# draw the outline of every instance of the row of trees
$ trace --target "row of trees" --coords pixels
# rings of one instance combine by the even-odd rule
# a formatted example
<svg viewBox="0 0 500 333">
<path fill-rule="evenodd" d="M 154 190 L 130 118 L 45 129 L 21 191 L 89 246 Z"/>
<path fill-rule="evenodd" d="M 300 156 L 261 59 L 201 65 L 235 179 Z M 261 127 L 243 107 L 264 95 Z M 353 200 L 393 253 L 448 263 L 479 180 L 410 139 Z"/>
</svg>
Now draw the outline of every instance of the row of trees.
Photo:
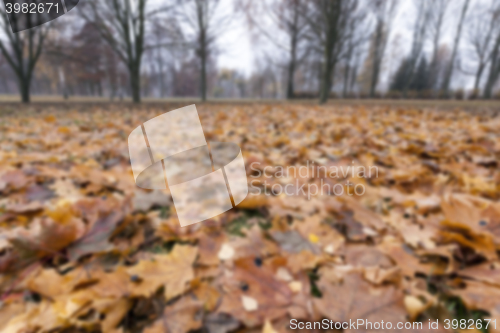
<svg viewBox="0 0 500 333">
<path fill-rule="evenodd" d="M 483 90 L 485 98 L 491 98 L 493 90 L 500 74 L 500 56 L 499 52 L 500 40 L 500 1 L 492 1 L 488 7 L 480 9 L 470 15 L 468 22 L 466 20 L 470 5 L 470 0 L 464 0 L 460 10 L 450 56 L 440 45 L 443 24 L 446 11 L 450 4 L 450 0 L 438 0 L 430 3 L 422 2 L 423 6 L 419 12 L 417 22 L 422 22 L 421 26 L 416 25 L 412 51 L 408 57 L 404 58 L 394 76 L 390 89 L 394 91 L 401 91 L 406 94 L 409 88 L 414 91 L 433 91 L 445 97 L 450 94 L 450 85 L 453 73 L 457 69 L 465 71 L 457 61 L 458 55 L 458 48 L 463 34 L 472 53 L 471 57 L 475 62 L 475 66 L 468 70 L 469 74 L 474 76 L 474 82 L 473 95 L 479 95 L 481 82 L 484 81 L 484 86 Z M 427 29 L 432 40 L 432 53 L 429 64 L 425 55 L 421 55 L 424 37 Z M 487 74 L 485 80 L 483 78 L 483 74 Z"/>
<path fill-rule="evenodd" d="M 353 95 L 353 87 L 357 82 L 359 95 L 377 96 L 383 70 L 389 71 L 387 48 L 391 35 L 394 42 L 400 37 L 394 29 L 394 18 L 401 2 L 397 0 L 376 0 L 368 2 L 352 0 L 330 1 L 285 0 L 268 2 L 264 1 L 257 6 L 255 1 L 247 0 L 248 20 L 258 34 L 265 37 L 279 49 L 283 50 L 288 60 L 282 64 L 287 71 L 287 98 L 295 96 L 294 85 L 297 79 L 295 71 L 317 61 L 321 64 L 319 91 L 320 102 L 324 102 L 331 93 L 333 83 L 337 82 L 337 92 L 344 96 Z M 457 76 L 474 76 L 474 94 L 479 95 L 482 89 L 484 98 L 490 98 L 500 75 L 500 1 L 496 0 L 481 3 L 462 0 L 455 2 L 448 0 L 416 0 L 413 4 L 414 21 L 411 36 L 411 47 L 407 55 L 403 57 L 397 70 L 391 76 L 390 90 L 401 91 L 403 97 L 408 97 L 410 91 L 431 91 L 434 96 L 451 97 L 452 79 Z M 270 30 L 265 25 L 265 16 L 286 35 L 285 44 L 274 35 L 265 32 Z M 443 34 L 453 35 L 451 45 L 443 44 Z"/>
<path fill-rule="evenodd" d="M 408 36 L 400 36 L 394 20 L 403 3 L 398 0 L 233 0 L 233 8 L 227 8 L 217 0 L 165 0 L 160 3 L 149 0 L 88 0 L 80 3 L 75 11 L 49 24 L 15 34 L 11 32 L 4 10 L 1 19 L 3 35 L 0 39 L 0 72 L 15 75 L 23 102 L 30 102 L 30 88 L 47 89 L 54 86 L 63 94 L 108 94 L 111 98 L 128 95 L 137 103 L 144 94 L 160 97 L 198 94 L 204 101 L 208 95 L 218 97 L 286 97 L 317 96 L 323 104 L 334 92 L 344 96 L 360 95 L 377 96 L 383 81 L 390 90 L 400 91 L 401 96 L 408 96 L 410 91 L 432 91 L 431 95 L 450 96 L 455 77 L 474 77 L 474 92 L 490 99 L 500 76 L 500 0 L 473 1 L 467 0 L 415 0 L 411 12 L 412 29 Z M 263 45 L 253 74 L 248 78 L 238 72 L 217 69 L 217 55 L 221 50 L 220 37 L 243 19 L 252 35 L 255 45 Z M 389 51 L 402 38 L 411 39 L 411 46 L 406 55 L 393 57 Z M 449 45 L 443 42 L 445 34 L 452 37 Z M 390 65 L 395 61 L 400 62 L 397 68 Z M 44 64 L 38 67 L 34 81 L 36 63 Z M 4 82 L 5 91 L 10 85 Z"/>
<path fill-rule="evenodd" d="M 31 81 L 34 68 L 44 48 L 51 60 L 67 67 L 83 66 L 83 74 L 94 88 L 92 77 L 100 77 L 105 68 L 118 74 L 119 66 L 116 62 L 117 58 L 126 69 L 129 83 L 129 91 L 134 102 L 141 102 L 141 78 L 144 54 L 149 51 L 150 57 L 154 57 L 155 49 L 193 49 L 199 60 L 201 77 L 200 92 L 202 98 L 206 100 L 207 80 L 207 68 L 212 44 L 216 39 L 221 22 L 216 26 L 212 23 L 220 0 L 165 1 L 161 6 L 149 6 L 150 0 L 89 0 L 81 3 L 77 12 L 79 17 L 64 18 L 46 25 L 15 34 L 11 32 L 7 15 L 2 10 L 2 26 L 5 38 L 0 40 L 0 47 L 2 54 L 17 77 L 23 102 L 29 102 Z M 69 26 L 76 28 L 81 32 L 68 36 L 62 35 L 62 31 Z M 113 73 L 107 73 L 114 78 L 108 81 L 112 91 L 117 78 Z M 66 77 L 60 78 L 61 84 L 65 85 Z M 47 33 L 53 38 L 47 42 Z M 65 72 L 79 73 L 81 70 Z M 186 30 L 181 32 L 180 25 Z"/>
</svg>

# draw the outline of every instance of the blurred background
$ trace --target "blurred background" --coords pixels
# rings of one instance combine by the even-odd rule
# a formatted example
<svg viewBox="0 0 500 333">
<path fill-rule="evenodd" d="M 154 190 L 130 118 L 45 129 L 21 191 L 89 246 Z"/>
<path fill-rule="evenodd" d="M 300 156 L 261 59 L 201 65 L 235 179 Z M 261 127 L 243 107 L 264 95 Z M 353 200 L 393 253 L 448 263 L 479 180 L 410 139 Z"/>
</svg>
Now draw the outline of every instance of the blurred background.
<svg viewBox="0 0 500 333">
<path fill-rule="evenodd" d="M 3 28 L 0 37 L 0 94 L 4 100 L 21 98 L 25 102 L 36 96 L 52 99 L 83 97 L 91 99 L 128 100 L 198 97 L 203 99 L 315 99 L 321 102 L 336 98 L 445 99 L 500 99 L 500 0 L 372 0 L 344 0 L 340 1 L 306 0 L 145 0 L 122 1 L 83 0 L 73 11 L 48 24 L 16 34 L 11 32 L 6 15 L 2 15 Z"/>
</svg>

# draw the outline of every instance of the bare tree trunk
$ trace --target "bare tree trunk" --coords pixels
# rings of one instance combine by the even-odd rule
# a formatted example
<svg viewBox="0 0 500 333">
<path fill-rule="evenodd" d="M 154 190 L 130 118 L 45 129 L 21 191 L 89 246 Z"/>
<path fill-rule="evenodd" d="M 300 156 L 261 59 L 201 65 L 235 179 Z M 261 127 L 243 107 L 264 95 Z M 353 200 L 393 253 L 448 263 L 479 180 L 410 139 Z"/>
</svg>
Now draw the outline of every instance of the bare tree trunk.
<svg viewBox="0 0 500 333">
<path fill-rule="evenodd" d="M 299 39 L 299 12 L 300 10 L 298 1 L 294 1 L 292 5 L 293 7 L 293 18 L 289 26 L 290 40 L 290 58 L 288 67 L 287 90 L 287 99 L 293 99 L 295 94 L 294 87 L 294 83 L 295 73 L 297 65 L 297 50 Z"/>
<path fill-rule="evenodd" d="M 384 24 L 383 20 L 379 18 L 376 29 L 375 42 L 373 62 L 372 72 L 370 86 L 370 97 L 374 97 L 376 92 L 376 88 L 378 83 L 380 70 L 382 59 L 383 52 L 385 51 L 385 45 L 382 45 L 383 41 L 384 28 Z"/>
<path fill-rule="evenodd" d="M 349 87 L 349 92 L 353 92 L 353 88 L 356 82 L 356 79 L 358 75 L 358 71 L 360 60 L 360 53 L 358 52 L 355 57 L 354 60 L 354 64 L 353 68 L 350 72 Z"/>
<path fill-rule="evenodd" d="M 496 0 L 492 2 L 492 6 L 488 11 L 488 17 L 486 20 L 484 13 L 480 12 L 474 15 L 472 21 L 465 26 L 469 28 L 468 40 L 474 50 L 475 54 L 478 59 L 478 64 L 475 75 L 474 90 L 474 95 L 478 97 L 480 90 L 480 86 L 481 80 L 488 63 L 489 63 L 493 54 L 495 47 L 496 39 L 494 35 L 497 29 L 499 17 L 498 15 L 500 8 L 500 2 Z M 494 44 L 492 48 L 490 47 Z"/>
<path fill-rule="evenodd" d="M 373 98 L 376 93 L 381 69 L 388 40 L 389 31 L 391 27 L 394 13 L 398 3 L 398 0 L 384 0 L 380 1 L 373 1 L 374 9 L 377 16 L 377 22 L 375 30 L 375 34 L 372 47 L 373 49 L 371 78 L 369 95 Z"/>
<path fill-rule="evenodd" d="M 488 99 L 492 97 L 493 88 L 500 75 L 500 64 L 497 63 L 495 67 L 491 69 L 488 78 L 485 89 L 484 96 L 484 97 Z"/>
<path fill-rule="evenodd" d="M 414 29 L 413 34 L 412 48 L 411 53 L 409 59 L 409 64 L 407 70 L 407 79 L 404 86 L 403 92 L 403 96 L 407 97 L 409 87 L 413 80 L 415 72 L 415 68 L 420 57 L 422 50 L 426 32 L 430 13 L 429 5 L 430 1 L 417 1 L 416 3 L 418 10 L 417 18 Z"/>
<path fill-rule="evenodd" d="M 30 103 L 30 87 L 35 66 L 41 54 L 48 29 L 42 27 L 20 32 L 14 34 L 10 29 L 7 14 L 4 12 L 0 14 L 3 21 L 3 34 L 7 37 L 6 41 L 0 39 L 0 50 L 17 77 L 20 95 L 23 103 Z"/>
<path fill-rule="evenodd" d="M 141 90 L 140 77 L 140 68 L 137 63 L 132 63 L 129 67 L 130 76 L 129 74 L 130 82 L 130 84 L 132 96 L 132 99 L 134 103 L 140 103 L 141 101 L 141 93 L 140 88 Z"/>
<path fill-rule="evenodd" d="M 346 61 L 344 73 L 343 84 L 343 90 L 342 97 L 346 98 L 349 88 L 350 88 L 350 84 L 349 84 L 351 73 L 353 69 L 351 66 L 351 60 L 354 49 L 353 41 L 352 38 L 350 38 L 347 52 L 346 57 Z"/>
<path fill-rule="evenodd" d="M 296 65 L 297 38 L 296 34 L 293 33 L 291 37 L 290 62 L 289 60 L 288 70 L 287 95 L 287 99 L 293 99 L 294 97 L 294 80 Z"/>
<path fill-rule="evenodd" d="M 418 57 L 412 57 L 412 59 L 407 70 L 408 75 L 407 78 L 403 91 L 403 96 L 406 97 L 407 97 L 408 93 L 408 90 L 410 85 L 413 80 L 415 68 L 416 64 L 418 60 Z"/>
<path fill-rule="evenodd" d="M 348 61 L 345 65 L 343 83 L 343 90 L 342 97 L 346 98 L 348 91 L 349 87 L 350 69 L 350 62 Z M 349 53 L 348 59 L 350 59 L 351 55 Z"/>
<path fill-rule="evenodd" d="M 477 70 L 475 75 L 474 90 L 475 92 L 479 91 L 479 86 L 483 71 L 484 71 L 485 64 L 484 63 L 480 63 Z"/>
<path fill-rule="evenodd" d="M 435 34 L 433 40 L 433 51 L 431 61 L 431 63 L 437 63 L 438 58 L 439 44 L 443 19 L 443 15 L 440 15 L 437 22 L 436 21 Z"/>
<path fill-rule="evenodd" d="M 197 22 L 198 26 L 198 47 L 197 54 L 199 58 L 200 62 L 200 96 L 202 101 L 206 101 L 207 82 L 206 81 L 206 72 L 208 53 L 207 55 L 208 50 L 207 27 L 208 3 L 202 0 L 195 0 Z"/>
<path fill-rule="evenodd" d="M 265 5 L 266 1 L 240 0 L 246 13 L 250 28 L 259 30 L 259 37 L 263 36 L 279 48 L 285 50 L 288 55 L 286 68 L 285 87 L 285 94 L 287 99 L 293 99 L 295 96 L 295 73 L 297 69 L 301 64 L 301 60 L 306 56 L 307 52 L 301 48 L 303 42 L 306 38 L 307 25 L 304 19 L 307 15 L 308 7 L 311 1 L 307 0 L 279 0 L 271 1 L 271 6 Z M 277 28 L 283 31 L 289 39 L 287 45 L 278 41 L 275 33 L 268 28 L 260 26 L 259 20 L 254 19 L 263 15 L 262 14 L 266 15 L 270 22 L 274 22 Z M 263 4 L 263 10 L 258 12 L 253 11 Z"/>
<path fill-rule="evenodd" d="M 470 2 L 470 0 L 465 0 L 462 10 L 459 22 L 457 28 L 457 30 L 454 41 L 453 49 L 450 61 L 446 69 L 442 85 L 442 90 L 447 97 L 449 93 L 449 87 L 452 74 L 454 66 L 454 64 L 461 35 L 463 25 L 465 16 Z"/>
<path fill-rule="evenodd" d="M 206 51 L 204 45 L 201 47 L 200 54 L 200 63 L 201 67 L 200 78 L 200 91 L 201 99 L 202 101 L 206 101 L 207 82 L 206 81 L 206 64 L 207 60 Z"/>
<path fill-rule="evenodd" d="M 158 49 L 157 53 L 158 70 L 160 91 L 159 95 L 161 98 L 165 97 L 165 86 L 163 74 L 164 72 L 164 67 L 163 60 L 161 54 L 161 49 Z"/>
<path fill-rule="evenodd" d="M 327 46 L 324 51 L 322 71 L 321 76 L 320 99 L 320 104 L 325 104 L 328 99 L 331 88 L 331 84 L 333 64 L 332 56 L 333 52 L 332 48 Z M 329 41 L 327 44 L 331 44 Z"/>
<path fill-rule="evenodd" d="M 487 81 L 485 85 L 484 92 L 484 98 L 488 98 L 488 99 L 492 97 L 492 93 L 493 87 L 500 73 L 500 57 L 499 53 L 500 43 L 500 33 L 496 39 L 492 52 L 491 57 L 491 63 Z"/>
<path fill-rule="evenodd" d="M 130 89 L 132 99 L 134 103 L 140 103 L 141 98 L 140 74 L 142 57 L 145 49 L 144 37 L 146 16 L 145 12 L 147 0 L 140 0 L 134 1 L 124 0 L 102 1 L 89 1 L 86 2 L 89 12 L 84 9 L 81 12 L 85 20 L 89 22 L 93 25 L 119 58 L 127 67 L 129 71 Z"/>
<path fill-rule="evenodd" d="M 332 84 L 332 79 L 336 61 L 335 53 L 335 49 L 338 43 L 338 24 L 341 13 L 342 0 L 333 0 L 335 1 L 325 0 L 327 1 L 322 1 L 326 24 L 323 59 L 320 90 L 320 104 L 324 104 L 328 99 Z"/>
<path fill-rule="evenodd" d="M 25 79 L 21 79 L 23 80 L 19 80 L 19 86 L 21 95 L 21 99 L 23 103 L 30 103 L 30 83 Z"/>
<path fill-rule="evenodd" d="M 441 37 L 442 28 L 446 11 L 448 5 L 450 0 L 439 0 L 435 2 L 436 10 L 432 13 L 436 16 L 433 17 L 434 39 L 433 37 L 433 48 L 430 66 L 430 82 L 432 82 L 432 89 L 438 89 L 438 64 L 439 59 L 438 58 L 439 44 Z"/>
</svg>

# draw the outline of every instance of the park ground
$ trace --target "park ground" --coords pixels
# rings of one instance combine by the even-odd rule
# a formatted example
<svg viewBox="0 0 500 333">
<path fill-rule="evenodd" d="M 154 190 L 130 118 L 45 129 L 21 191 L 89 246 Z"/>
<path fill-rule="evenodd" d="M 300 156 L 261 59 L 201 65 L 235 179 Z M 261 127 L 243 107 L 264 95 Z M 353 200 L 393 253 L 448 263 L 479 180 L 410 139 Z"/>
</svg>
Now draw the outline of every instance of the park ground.
<svg viewBox="0 0 500 333">
<path fill-rule="evenodd" d="M 464 330 L 463 325 L 482 332 L 500 332 L 500 166 L 500 101 L 333 100 L 321 106 L 314 101 L 250 101 L 145 100 L 141 105 L 97 99 L 73 98 L 66 100 L 33 96 L 33 103 L 26 106 L 2 96 L 0 104 L 0 287 L 1 294 L 0 327 L 1 332 L 265 332 L 287 332 L 292 318 L 305 323 L 325 319 L 340 323 L 360 319 L 376 322 L 427 322 L 439 320 L 439 332 Z M 243 152 L 251 193 L 238 207 L 204 222 L 181 228 L 168 190 L 162 192 L 146 191 L 135 186 L 128 157 L 127 138 L 132 130 L 152 117 L 188 104 L 196 104 L 207 140 L 237 143 Z M 324 185 L 343 190 L 342 194 L 311 192 Z M 307 168 L 307 173 L 283 174 L 278 171 L 284 167 Z M 291 189 L 306 188 L 309 192 L 280 190 L 291 184 Z M 378 171 L 374 175 L 358 173 L 371 167 Z M 354 185 L 363 190 L 353 194 Z M 423 331 L 404 328 L 401 332 Z"/>
</svg>

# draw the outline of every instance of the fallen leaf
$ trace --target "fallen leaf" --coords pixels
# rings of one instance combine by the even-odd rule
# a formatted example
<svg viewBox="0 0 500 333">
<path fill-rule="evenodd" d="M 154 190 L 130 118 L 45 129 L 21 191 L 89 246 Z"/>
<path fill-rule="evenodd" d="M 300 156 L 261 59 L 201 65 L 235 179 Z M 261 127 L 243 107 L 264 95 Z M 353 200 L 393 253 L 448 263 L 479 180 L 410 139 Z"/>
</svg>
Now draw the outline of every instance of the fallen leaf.
<svg viewBox="0 0 500 333">
<path fill-rule="evenodd" d="M 166 307 L 162 315 L 152 326 L 148 327 L 144 330 L 144 333 L 162 333 L 166 332 L 177 333 L 184 333 L 202 328 L 202 307 L 200 303 L 188 296 L 182 297 L 182 298 L 171 305 Z"/>
<path fill-rule="evenodd" d="M 230 245 L 226 243 L 222 245 L 222 246 L 218 253 L 218 258 L 221 260 L 228 260 L 233 258 L 235 253 L 235 252 L 234 248 Z"/>
<path fill-rule="evenodd" d="M 372 322 L 381 322 L 382 320 L 386 323 L 391 322 L 394 332 L 417 332 L 418 330 L 397 329 L 395 325 L 399 322 L 406 322 L 406 313 L 404 305 L 404 294 L 394 286 L 375 287 L 366 282 L 358 273 L 352 273 L 345 276 L 341 282 L 333 284 L 322 278 L 318 281 L 318 286 L 323 295 L 321 299 L 314 299 L 314 305 L 321 315 L 336 322 L 345 322 L 351 320 L 355 321 L 362 319 Z M 362 328 L 358 327 L 358 330 L 346 329 L 346 332 L 374 332 L 378 330 L 367 328 Z M 341 302 L 337 301 L 340 299 L 344 300 Z"/>
<path fill-rule="evenodd" d="M 253 298 L 248 296 L 242 295 L 241 298 L 242 303 L 243 307 L 246 311 L 254 311 L 258 309 L 258 301 Z"/>
<path fill-rule="evenodd" d="M 166 301 L 180 295 L 188 290 L 190 281 L 194 278 L 193 263 L 198 253 L 197 248 L 185 245 L 176 245 L 169 254 L 161 255 L 155 255 L 152 260 L 143 260 L 127 269 L 128 276 L 134 276 L 143 281 L 131 284 L 129 291 L 132 295 L 148 297 L 154 293 L 160 286 L 165 286 L 165 292 Z"/>
</svg>

